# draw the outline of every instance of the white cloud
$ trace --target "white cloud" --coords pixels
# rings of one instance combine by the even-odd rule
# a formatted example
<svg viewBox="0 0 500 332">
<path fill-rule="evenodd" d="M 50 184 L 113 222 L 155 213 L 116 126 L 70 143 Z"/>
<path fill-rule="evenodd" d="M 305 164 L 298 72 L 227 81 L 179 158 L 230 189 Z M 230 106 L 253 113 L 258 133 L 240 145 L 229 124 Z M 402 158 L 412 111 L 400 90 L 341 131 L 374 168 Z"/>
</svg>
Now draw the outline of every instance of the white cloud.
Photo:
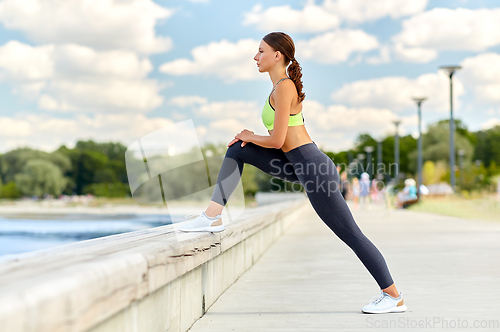
<svg viewBox="0 0 500 332">
<path fill-rule="evenodd" d="M 344 30 L 338 30 L 333 32 L 329 32 L 315 37 L 309 40 L 302 40 L 297 42 L 297 59 L 311 59 L 319 63 L 336 63 L 346 61 L 353 52 L 365 52 L 377 48 L 379 44 L 376 37 L 366 34 L 363 30 Z"/>
<path fill-rule="evenodd" d="M 208 100 L 206 98 L 198 96 L 177 96 L 169 100 L 169 104 L 175 105 L 181 107 L 186 107 L 199 105 L 208 103 Z"/>
<path fill-rule="evenodd" d="M 368 1 L 362 0 L 327 0 L 323 3 L 323 7 L 336 14 L 340 17 L 342 21 L 357 22 L 359 23 L 363 22 L 372 21 L 389 16 L 394 19 L 419 13 L 425 10 L 428 0 L 413 0 L 409 1 L 393 0 L 372 0 Z"/>
<path fill-rule="evenodd" d="M 77 140 L 84 140 L 91 139 L 104 142 L 115 141 L 120 141 L 126 146 L 134 142 L 137 138 L 173 123 L 169 120 L 164 118 L 147 118 L 142 114 L 97 114 L 93 117 L 85 115 L 78 115 L 70 119 L 63 119 L 37 114 L 19 114 L 13 117 L 0 117 L 0 151 L 5 152 L 23 146 L 28 146 L 49 152 L 64 144 L 69 147 L 74 147 Z"/>
<path fill-rule="evenodd" d="M 432 49 L 414 47 L 408 48 L 404 44 L 399 42 L 393 46 L 393 50 L 396 59 L 401 60 L 407 62 L 426 63 L 438 57 L 438 53 L 436 50 Z"/>
<path fill-rule="evenodd" d="M 491 118 L 481 124 L 481 130 L 487 130 L 492 128 L 496 126 L 500 126 L 500 119 L 498 118 Z"/>
<path fill-rule="evenodd" d="M 45 80 L 52 76 L 54 69 L 54 64 L 52 55 L 54 47 L 53 45 L 49 45 L 38 47 L 34 47 L 15 41 L 11 41 L 0 47 L 0 80 L 27 81 Z"/>
<path fill-rule="evenodd" d="M 253 25 L 261 31 L 277 31 L 300 32 L 319 32 L 326 31 L 339 26 L 340 22 L 338 16 L 322 7 L 309 2 L 300 10 L 293 9 L 288 5 L 272 7 L 264 10 L 261 4 L 255 5 L 250 12 L 244 13 L 245 18 L 242 25 Z"/>
<path fill-rule="evenodd" d="M 392 38 L 396 47 L 396 51 L 402 59 L 408 61 L 425 62 L 434 59 L 439 51 L 449 50 L 454 51 L 483 51 L 493 46 L 500 44 L 500 9 L 480 9 L 474 10 L 462 8 L 453 9 L 437 8 L 418 14 L 402 22 L 403 30 Z"/>
<path fill-rule="evenodd" d="M 469 57 L 463 60 L 460 64 L 463 68 L 456 74 L 460 74 L 460 78 L 469 88 L 474 90 L 475 96 L 478 101 L 484 103 L 493 103 L 497 106 L 500 101 L 500 54 L 494 53 L 484 53 L 473 57 Z"/>
<path fill-rule="evenodd" d="M 260 119 L 260 114 L 263 106 L 254 101 L 231 100 L 219 101 L 220 102 L 210 101 L 203 97 L 194 95 L 190 96 L 177 96 L 169 100 L 169 104 L 175 105 L 181 107 L 191 107 L 195 115 L 201 117 L 213 120 L 240 119 L 251 121 L 254 119 Z"/>
<path fill-rule="evenodd" d="M 55 43 L 75 43 L 88 46 L 100 50 L 119 49 L 132 50 L 143 53 L 152 53 L 165 52 L 171 48 L 172 42 L 169 37 L 155 36 L 155 26 L 157 21 L 168 18 L 173 14 L 172 10 L 162 7 L 150 0 L 130 0 L 126 1 L 112 0 L 33 0 L 27 1 L 5 0 L 0 3 L 0 21 L 9 29 L 22 31 L 33 41 L 44 44 Z"/>
<path fill-rule="evenodd" d="M 46 45 L 34 47 L 16 41 L 12 41 L 0 47 L 0 79 L 14 86 L 13 91 L 26 97 L 38 99 L 39 106 L 43 109 L 61 111 L 80 111 L 95 112 L 132 111 L 145 112 L 155 108 L 162 104 L 163 99 L 158 92 L 165 87 L 154 80 L 146 79 L 147 74 L 154 68 L 148 58 L 140 58 L 135 52 L 122 50 L 104 51 L 99 52 L 87 47 L 73 44 L 61 45 Z"/>
<path fill-rule="evenodd" d="M 395 18 L 407 16 L 422 12 L 425 8 L 427 4 L 428 0 L 414 0 L 410 1 L 392 0 L 373 0 L 369 1 L 361 0 L 325 0 L 322 5 L 316 5 L 314 1 L 307 1 L 303 8 L 299 9 L 294 9 L 287 5 L 270 7 L 265 9 L 259 4 L 254 6 L 250 12 L 244 13 L 245 18 L 242 25 L 252 25 L 261 31 L 284 31 L 306 33 L 311 33 L 324 32 L 339 27 L 342 22 L 359 23 L 376 20 L 388 16 Z"/>
<path fill-rule="evenodd" d="M 78 76 L 101 77 L 126 79 L 145 78 L 148 73 L 152 71 L 153 67 L 149 59 L 140 57 L 134 52 L 123 50 L 115 50 L 98 52 L 88 47 L 74 44 L 56 46 L 56 52 L 54 52 L 54 61 L 58 76 L 63 75 L 68 78 Z"/>
<path fill-rule="evenodd" d="M 203 144 L 210 142 L 215 143 L 229 143 L 233 139 L 235 135 L 242 131 L 244 128 L 252 131 L 258 135 L 269 135 L 262 123 L 255 119 L 251 121 L 233 118 L 225 118 L 223 119 L 213 120 L 205 127 L 202 128 L 205 130 L 197 132 L 200 136 L 200 142 Z"/>
<path fill-rule="evenodd" d="M 173 124 L 170 119 L 160 117 L 148 118 L 143 114 L 96 114 L 92 116 L 82 114 L 70 119 L 55 118 L 48 115 L 32 114 L 19 114 L 13 117 L 0 117 L 0 154 L 19 147 L 26 146 L 50 152 L 64 144 L 71 149 L 77 141 L 91 139 L 98 142 L 118 141 L 127 146 L 144 135 Z M 266 136 L 267 132 L 258 118 L 247 120 L 223 117 L 211 121 L 206 125 L 196 125 L 196 131 L 202 145 L 209 142 L 216 143 L 229 143 L 236 134 L 245 128 L 252 130 L 257 134 Z"/>
<path fill-rule="evenodd" d="M 225 119 L 229 118 L 236 119 L 256 119 L 260 118 L 260 114 L 263 105 L 259 105 L 255 102 L 249 101 L 228 100 L 221 102 L 212 102 L 204 104 L 197 108 L 195 112 L 196 115 L 208 118 L 219 119 Z"/>
<path fill-rule="evenodd" d="M 196 74 L 205 75 L 214 75 L 223 79 L 227 82 L 233 82 L 237 80 L 244 80 L 265 79 L 268 77 L 259 73 L 255 62 L 253 58 L 258 50 L 259 41 L 251 39 L 243 39 L 234 43 L 224 40 L 217 42 L 212 42 L 206 45 L 202 45 L 195 48 L 191 51 L 192 56 L 192 60 L 184 58 L 165 63 L 159 67 L 159 71 L 172 75 L 192 75 Z"/>
<path fill-rule="evenodd" d="M 394 112 L 387 108 L 365 107 L 348 107 L 344 105 L 334 105 L 326 106 L 314 100 L 305 100 L 303 110 L 305 121 L 305 125 L 313 140 L 319 145 L 319 142 L 326 150 L 335 151 L 339 151 L 351 148 L 357 136 L 361 133 L 367 133 L 374 137 L 390 135 L 394 132 L 394 126 L 391 121 L 398 119 L 402 119 L 402 124 L 400 134 L 404 134 L 414 128 L 418 121 L 416 115 L 403 117 L 397 116 Z"/>
<path fill-rule="evenodd" d="M 391 60 L 391 51 L 389 47 L 387 46 L 381 46 L 379 50 L 379 56 L 369 57 L 365 61 L 369 64 L 376 65 L 380 64 L 389 63 Z"/>
<path fill-rule="evenodd" d="M 159 106 L 163 103 L 163 98 L 158 94 L 162 86 L 153 80 L 99 79 L 92 79 L 87 81 L 83 80 L 76 81 L 68 80 L 55 80 L 51 82 L 44 88 L 44 92 L 39 99 L 39 107 L 43 109 L 57 111 L 112 112 L 120 111 L 131 112 L 147 112 Z"/>
<path fill-rule="evenodd" d="M 387 108 L 399 111 L 416 108 L 415 103 L 411 98 L 423 96 L 429 98 L 425 102 L 424 107 L 439 112 L 444 112 L 449 110 L 449 77 L 440 71 L 436 74 L 431 73 L 421 75 L 415 79 L 411 79 L 406 77 L 387 77 L 357 81 L 343 85 L 339 90 L 333 92 L 331 96 L 337 102 L 357 107 L 366 107 Z M 464 93 L 464 87 L 460 80 L 454 76 L 454 109 L 460 109 L 460 103 L 457 98 Z"/>
</svg>

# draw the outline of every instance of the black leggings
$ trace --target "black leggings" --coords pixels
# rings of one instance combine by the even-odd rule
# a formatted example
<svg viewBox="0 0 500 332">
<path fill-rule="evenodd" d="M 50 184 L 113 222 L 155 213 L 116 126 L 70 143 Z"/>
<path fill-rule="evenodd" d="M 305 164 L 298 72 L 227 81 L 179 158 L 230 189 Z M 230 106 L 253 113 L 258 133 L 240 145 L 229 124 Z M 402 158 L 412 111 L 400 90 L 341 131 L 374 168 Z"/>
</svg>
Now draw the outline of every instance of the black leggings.
<svg viewBox="0 0 500 332">
<path fill-rule="evenodd" d="M 339 189 L 339 175 L 333 161 L 317 147 L 314 142 L 297 147 L 285 153 L 281 149 L 265 148 L 249 142 L 242 148 L 242 141 L 238 141 L 228 148 L 220 170 L 211 200 L 224 206 L 229 198 L 236 188 L 240 180 L 244 164 L 250 164 L 272 176 L 289 182 L 302 184 L 313 208 L 325 224 L 347 245 L 351 248 L 376 281 L 382 290 L 394 284 L 384 258 L 377 248 L 362 232 L 356 223 Z"/>
</svg>

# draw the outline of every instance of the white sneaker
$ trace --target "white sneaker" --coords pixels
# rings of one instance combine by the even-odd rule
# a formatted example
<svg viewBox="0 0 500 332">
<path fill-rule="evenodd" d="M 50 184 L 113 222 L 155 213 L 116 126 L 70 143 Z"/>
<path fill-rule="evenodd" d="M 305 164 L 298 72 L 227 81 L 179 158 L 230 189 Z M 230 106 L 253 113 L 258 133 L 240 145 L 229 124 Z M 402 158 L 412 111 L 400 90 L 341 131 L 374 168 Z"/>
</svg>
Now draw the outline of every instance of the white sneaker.
<svg viewBox="0 0 500 332">
<path fill-rule="evenodd" d="M 381 290 L 381 294 L 377 297 L 373 297 L 370 301 L 371 303 L 363 307 L 361 311 L 365 313 L 384 313 L 399 312 L 403 312 L 407 310 L 407 308 L 404 302 L 401 291 L 396 299 L 395 298 L 386 293 Z"/>
<path fill-rule="evenodd" d="M 179 226 L 178 230 L 188 232 L 202 231 L 219 232 L 225 229 L 224 225 L 211 226 L 214 222 L 218 221 L 221 217 L 222 213 L 213 218 L 207 216 L 203 210 L 200 214 L 191 214 L 184 216 L 187 218 L 197 216 L 195 219 L 183 225 Z"/>
</svg>

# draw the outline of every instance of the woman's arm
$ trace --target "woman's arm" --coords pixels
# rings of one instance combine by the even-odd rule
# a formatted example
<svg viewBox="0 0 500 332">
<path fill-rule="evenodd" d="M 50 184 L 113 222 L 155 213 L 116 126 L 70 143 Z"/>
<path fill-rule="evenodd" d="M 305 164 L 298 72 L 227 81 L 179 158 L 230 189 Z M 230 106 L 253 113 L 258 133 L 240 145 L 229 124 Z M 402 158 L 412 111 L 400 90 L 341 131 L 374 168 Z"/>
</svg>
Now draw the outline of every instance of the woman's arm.
<svg viewBox="0 0 500 332">
<path fill-rule="evenodd" d="M 253 134 L 249 135 L 249 141 L 255 144 L 263 147 L 280 149 L 283 145 L 285 141 L 287 133 L 289 121 L 291 105 L 292 105 L 293 98 L 296 98 L 296 88 L 294 83 L 290 80 L 286 80 L 277 85 L 274 94 L 275 116 L 274 120 L 273 131 L 270 136 L 257 135 Z"/>
</svg>

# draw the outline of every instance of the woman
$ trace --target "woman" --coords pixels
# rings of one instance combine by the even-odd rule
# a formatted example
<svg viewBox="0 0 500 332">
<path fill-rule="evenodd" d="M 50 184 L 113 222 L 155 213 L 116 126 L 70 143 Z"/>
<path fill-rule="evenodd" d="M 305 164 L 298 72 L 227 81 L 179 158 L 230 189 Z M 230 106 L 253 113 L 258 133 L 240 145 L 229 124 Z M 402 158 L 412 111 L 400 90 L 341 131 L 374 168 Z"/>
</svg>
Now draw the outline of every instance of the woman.
<svg viewBox="0 0 500 332">
<path fill-rule="evenodd" d="M 263 37 L 254 59 L 260 73 L 268 72 L 274 87 L 265 103 L 262 113 L 262 119 L 270 135 L 260 136 L 246 129 L 237 134 L 230 143 L 221 167 L 210 204 L 197 218 L 178 229 L 184 231 L 210 231 L 215 232 L 224 230 L 221 216 L 223 208 L 239 182 L 245 163 L 250 164 L 273 176 L 289 182 L 302 184 L 313 207 L 319 216 L 337 236 L 351 248 L 376 280 L 381 289 L 381 294 L 373 301 L 362 308 L 362 312 L 371 313 L 401 312 L 406 310 L 401 293 L 397 291 L 383 256 L 370 240 L 365 236 L 355 222 L 351 213 L 339 190 L 339 175 L 332 160 L 318 148 L 305 129 L 301 106 L 306 94 L 302 93 L 301 68 L 294 56 L 295 48 L 293 41 L 286 33 L 274 32 Z M 324 190 L 326 182 L 328 189 Z"/>
</svg>

